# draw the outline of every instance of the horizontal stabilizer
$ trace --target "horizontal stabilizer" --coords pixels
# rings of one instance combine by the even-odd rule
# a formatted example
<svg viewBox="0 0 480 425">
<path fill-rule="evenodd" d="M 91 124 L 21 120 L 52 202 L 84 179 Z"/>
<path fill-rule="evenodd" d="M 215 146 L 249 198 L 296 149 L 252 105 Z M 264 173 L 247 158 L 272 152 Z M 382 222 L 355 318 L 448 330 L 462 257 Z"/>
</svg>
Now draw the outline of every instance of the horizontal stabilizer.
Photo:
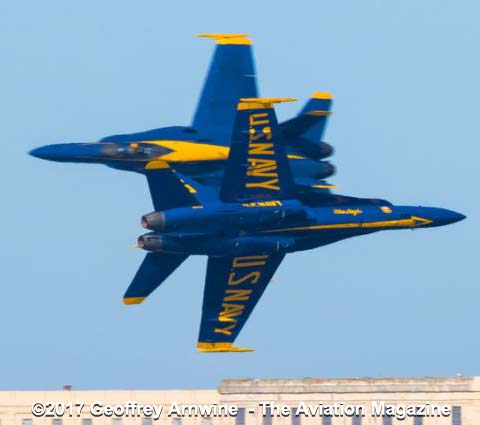
<svg viewBox="0 0 480 425">
<path fill-rule="evenodd" d="M 174 272 L 188 256 L 182 255 L 159 253 L 149 253 L 145 257 L 132 282 L 124 295 L 124 303 L 128 305 L 135 304 L 139 304 L 159 286 L 170 274 Z"/>
</svg>

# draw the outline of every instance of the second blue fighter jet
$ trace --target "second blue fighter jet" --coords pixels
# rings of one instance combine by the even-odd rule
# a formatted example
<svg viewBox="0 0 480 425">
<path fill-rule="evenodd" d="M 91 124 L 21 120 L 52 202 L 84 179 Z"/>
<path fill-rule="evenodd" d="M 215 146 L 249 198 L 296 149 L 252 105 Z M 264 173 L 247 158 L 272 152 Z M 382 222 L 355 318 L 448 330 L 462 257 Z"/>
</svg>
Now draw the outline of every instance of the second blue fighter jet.
<svg viewBox="0 0 480 425">
<path fill-rule="evenodd" d="M 33 156 L 52 161 L 103 164 L 116 169 L 144 173 L 146 164 L 154 160 L 163 160 L 184 174 L 213 187 L 218 187 L 228 155 L 236 107 L 240 98 L 258 97 L 252 42 L 246 34 L 201 34 L 217 42 L 214 53 L 192 122 L 189 126 L 176 125 L 130 134 L 112 135 L 91 143 L 64 143 L 48 145 L 30 151 Z M 323 136 L 332 105 L 332 96 L 325 92 L 315 92 L 296 116 L 282 123 L 281 128 L 287 149 L 293 176 L 297 184 L 310 190 L 324 190 L 321 180 L 334 174 L 334 166 L 324 159 L 333 154 L 333 147 L 323 141 Z M 163 78 L 169 77 L 164 73 Z"/>
<path fill-rule="evenodd" d="M 125 304 L 139 304 L 151 293 L 190 255 L 208 255 L 208 262 L 198 346 L 200 352 L 239 351 L 252 351 L 248 348 L 234 347 L 234 342 L 278 267 L 287 253 L 319 247 L 345 239 L 384 230 L 434 227 L 453 223 L 463 219 L 464 215 L 446 209 L 426 207 L 396 206 L 385 200 L 355 198 L 323 192 L 302 192 L 294 183 L 282 135 L 273 107 L 275 103 L 293 99 L 271 99 L 252 98 L 241 100 L 238 104 L 228 160 L 219 191 L 214 191 L 174 171 L 167 162 L 160 160 L 149 162 L 145 170 L 155 210 L 141 217 L 141 225 L 151 231 L 139 237 L 138 246 L 149 251 L 124 297 Z"/>
</svg>

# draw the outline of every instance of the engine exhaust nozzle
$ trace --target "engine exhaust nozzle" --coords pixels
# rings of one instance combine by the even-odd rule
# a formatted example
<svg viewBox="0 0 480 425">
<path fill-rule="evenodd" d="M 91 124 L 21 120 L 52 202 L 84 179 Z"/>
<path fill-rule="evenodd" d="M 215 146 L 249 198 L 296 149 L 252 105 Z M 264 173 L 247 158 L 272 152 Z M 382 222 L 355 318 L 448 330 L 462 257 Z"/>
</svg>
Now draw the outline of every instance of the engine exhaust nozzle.
<svg viewBox="0 0 480 425">
<path fill-rule="evenodd" d="M 142 216 L 140 223 L 143 228 L 151 230 L 155 230 L 159 231 L 164 230 L 165 226 L 165 214 L 162 212 L 152 212 Z"/>
<path fill-rule="evenodd" d="M 156 235 L 152 234 L 147 234 L 139 237 L 137 241 L 137 247 L 151 252 L 160 251 L 162 247 L 162 240 L 161 236 Z"/>
</svg>

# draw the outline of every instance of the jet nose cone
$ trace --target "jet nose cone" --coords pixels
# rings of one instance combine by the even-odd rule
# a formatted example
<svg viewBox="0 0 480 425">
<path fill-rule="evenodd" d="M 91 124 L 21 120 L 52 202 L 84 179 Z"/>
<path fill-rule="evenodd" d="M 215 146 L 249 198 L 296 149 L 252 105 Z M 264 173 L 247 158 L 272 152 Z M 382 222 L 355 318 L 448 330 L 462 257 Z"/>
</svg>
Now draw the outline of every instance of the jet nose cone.
<svg viewBox="0 0 480 425">
<path fill-rule="evenodd" d="M 67 143 L 63 144 L 55 144 L 43 146 L 32 150 L 28 153 L 31 155 L 38 158 L 54 161 L 67 162 L 84 162 L 93 160 L 101 155 L 101 146 L 97 143 Z"/>
<path fill-rule="evenodd" d="M 454 211 L 448 210 L 444 210 L 446 211 L 444 220 L 445 224 L 449 224 L 457 222 L 462 220 L 466 218 L 466 216 L 460 213 Z"/>
<path fill-rule="evenodd" d="M 440 226 L 452 224 L 462 220 L 466 218 L 466 216 L 462 214 L 455 211 L 450 210 L 441 208 L 425 208 L 426 215 L 425 213 L 426 218 L 431 220 L 432 222 L 428 227 Z"/>
<path fill-rule="evenodd" d="M 56 155 L 54 149 L 52 149 L 52 145 L 47 145 L 49 146 L 43 146 L 29 151 L 28 153 L 32 156 L 43 159 L 52 159 L 52 156 Z"/>
<path fill-rule="evenodd" d="M 51 144 L 53 145 L 48 145 L 37 148 L 30 151 L 29 154 L 35 157 L 48 160 L 57 161 L 67 161 L 74 157 L 77 149 L 76 144 Z"/>
</svg>

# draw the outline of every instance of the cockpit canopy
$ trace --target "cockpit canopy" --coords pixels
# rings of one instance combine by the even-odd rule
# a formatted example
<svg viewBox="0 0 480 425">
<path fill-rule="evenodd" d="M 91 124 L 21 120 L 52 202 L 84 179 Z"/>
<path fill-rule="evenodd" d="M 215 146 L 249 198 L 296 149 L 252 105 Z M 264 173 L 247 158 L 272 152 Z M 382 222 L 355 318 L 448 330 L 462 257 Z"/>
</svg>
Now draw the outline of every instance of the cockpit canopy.
<svg viewBox="0 0 480 425">
<path fill-rule="evenodd" d="M 173 151 L 168 148 L 150 143 L 139 143 L 135 142 L 131 143 L 118 143 L 108 142 L 106 143 L 101 143 L 102 146 L 101 151 L 103 155 L 113 159 L 153 159 Z"/>
</svg>

